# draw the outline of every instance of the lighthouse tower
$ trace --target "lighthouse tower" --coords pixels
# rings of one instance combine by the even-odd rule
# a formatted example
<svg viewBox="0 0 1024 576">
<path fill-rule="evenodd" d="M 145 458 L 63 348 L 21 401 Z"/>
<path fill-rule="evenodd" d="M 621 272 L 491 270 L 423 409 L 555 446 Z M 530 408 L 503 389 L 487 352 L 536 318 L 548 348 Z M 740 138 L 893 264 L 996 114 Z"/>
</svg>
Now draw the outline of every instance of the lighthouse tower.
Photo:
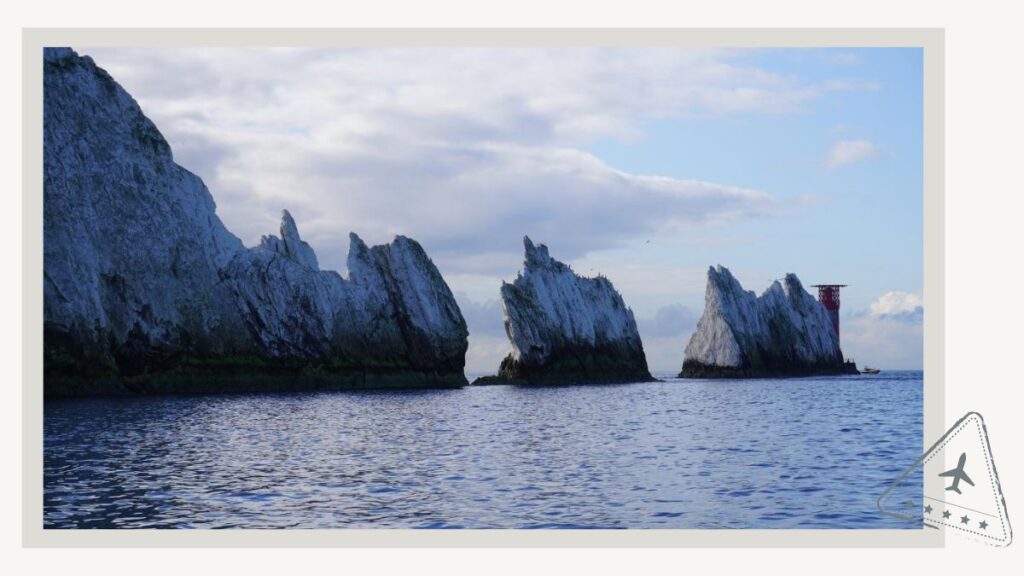
<svg viewBox="0 0 1024 576">
<path fill-rule="evenodd" d="M 825 307 L 829 314 L 837 340 L 839 342 L 840 332 L 840 322 L 839 318 L 840 300 L 840 289 L 848 285 L 825 284 L 811 286 L 818 288 L 818 298 L 820 303 Z"/>
</svg>

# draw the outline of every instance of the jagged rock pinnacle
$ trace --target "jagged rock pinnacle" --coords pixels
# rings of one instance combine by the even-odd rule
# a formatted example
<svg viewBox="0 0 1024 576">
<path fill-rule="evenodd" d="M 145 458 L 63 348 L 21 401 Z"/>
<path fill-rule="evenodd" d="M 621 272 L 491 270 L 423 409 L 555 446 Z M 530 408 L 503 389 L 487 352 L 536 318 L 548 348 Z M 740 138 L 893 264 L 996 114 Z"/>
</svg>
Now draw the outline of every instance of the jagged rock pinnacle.
<svg viewBox="0 0 1024 576">
<path fill-rule="evenodd" d="M 683 377 L 751 377 L 849 373 L 852 369 L 844 363 L 842 353 L 825 308 L 805 291 L 796 274 L 786 274 L 782 282 L 777 280 L 759 297 L 753 292 L 745 290 L 727 268 L 719 265 L 709 268 L 704 312 L 684 352 Z"/>
<path fill-rule="evenodd" d="M 633 314 L 623 303 L 622 298 L 606 278 L 581 278 L 566 265 L 550 257 L 547 247 L 543 244 L 535 245 L 528 237 L 524 237 L 525 269 L 512 283 L 503 283 L 500 290 L 505 317 L 506 332 L 512 346 L 512 352 L 502 363 L 499 373 L 505 378 L 540 383 L 642 381 L 651 379 Z"/>
</svg>

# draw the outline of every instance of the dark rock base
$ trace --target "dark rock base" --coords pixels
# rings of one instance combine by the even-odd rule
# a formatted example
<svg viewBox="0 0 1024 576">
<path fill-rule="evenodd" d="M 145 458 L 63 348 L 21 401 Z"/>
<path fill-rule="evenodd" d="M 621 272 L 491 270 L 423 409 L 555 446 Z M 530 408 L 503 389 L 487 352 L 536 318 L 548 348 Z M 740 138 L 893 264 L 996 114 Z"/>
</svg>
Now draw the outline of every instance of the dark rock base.
<svg viewBox="0 0 1024 576">
<path fill-rule="evenodd" d="M 365 355 L 335 355 L 322 358 L 271 358 L 252 350 L 210 351 L 168 346 L 156 347 L 144 342 L 129 341 L 115 346 L 112 336 L 98 343 L 44 325 L 43 391 L 45 397 L 74 397 L 111 395 L 201 394 L 416 388 L 458 388 L 468 384 L 463 372 L 464 360 L 455 356 L 444 364 L 412 363 L 409 358 Z"/>
<path fill-rule="evenodd" d="M 538 365 L 530 365 L 514 360 L 510 354 L 502 361 L 497 378 L 514 381 L 518 384 L 535 385 L 592 384 L 630 383 L 657 381 L 649 372 L 642 350 L 639 354 L 624 354 L 617 350 L 604 351 L 599 349 L 563 351 L 551 354 L 545 363 Z"/>
<path fill-rule="evenodd" d="M 474 386 L 513 385 L 525 385 L 530 383 L 526 380 L 512 379 L 496 375 L 485 376 L 479 377 L 472 381 L 470 385 Z"/>
<path fill-rule="evenodd" d="M 175 372 L 122 377 L 104 377 L 86 378 L 63 375 L 44 375 L 44 396 L 48 398 L 65 397 L 179 394 L 214 394 L 237 393 L 394 389 L 458 388 L 468 385 L 463 373 L 440 374 L 436 373 L 408 372 L 376 373 L 368 372 L 334 373 L 277 373 L 245 373 L 223 374 Z"/>
<path fill-rule="evenodd" d="M 783 378 L 817 376 L 834 375 L 855 375 L 860 373 L 855 364 L 851 362 L 832 364 L 795 364 L 766 367 L 744 367 L 738 368 L 706 365 L 698 362 L 688 360 L 684 362 L 679 378 L 729 379 L 752 378 Z"/>
</svg>

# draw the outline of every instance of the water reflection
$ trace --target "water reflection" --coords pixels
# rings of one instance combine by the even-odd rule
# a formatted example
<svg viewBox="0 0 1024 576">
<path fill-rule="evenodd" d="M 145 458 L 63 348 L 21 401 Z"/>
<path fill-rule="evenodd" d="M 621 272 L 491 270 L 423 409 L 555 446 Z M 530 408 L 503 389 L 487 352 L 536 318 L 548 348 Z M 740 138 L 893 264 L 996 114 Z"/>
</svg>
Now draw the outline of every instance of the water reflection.
<svg viewBox="0 0 1024 576">
<path fill-rule="evenodd" d="M 922 446 L 922 381 L 920 371 L 873 376 L 783 380 L 719 381 L 677 380 L 632 385 L 527 389 L 500 386 L 434 391 L 346 392 L 47 401 L 45 408 L 44 519 L 46 527 L 181 527 L 222 528 L 226 527 L 623 528 L 902 528 L 907 526 L 877 513 L 874 502 L 890 481 L 919 456 Z"/>
</svg>

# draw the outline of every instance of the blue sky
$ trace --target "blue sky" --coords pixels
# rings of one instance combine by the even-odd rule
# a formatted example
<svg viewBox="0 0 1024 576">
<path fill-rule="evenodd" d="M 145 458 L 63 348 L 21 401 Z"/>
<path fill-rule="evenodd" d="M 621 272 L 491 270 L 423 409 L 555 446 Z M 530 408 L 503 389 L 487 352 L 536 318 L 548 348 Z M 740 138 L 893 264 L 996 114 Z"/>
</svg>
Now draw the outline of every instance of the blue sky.
<svg viewBox="0 0 1024 576">
<path fill-rule="evenodd" d="M 857 89 L 839 90 L 786 112 L 765 114 L 754 111 L 731 115 L 648 121 L 637 140 L 605 139 L 589 144 L 586 149 L 614 167 L 630 172 L 702 180 L 768 191 L 778 198 L 809 201 L 807 205 L 768 219 L 745 220 L 687 234 L 671 243 L 636 248 L 651 251 L 650 258 L 682 267 L 705 267 L 710 260 L 730 267 L 747 288 L 759 292 L 784 271 L 795 271 L 808 286 L 817 283 L 849 283 L 843 294 L 843 317 L 849 327 L 861 331 L 843 347 L 847 354 L 870 363 L 881 357 L 893 367 L 920 368 L 922 362 L 919 331 L 923 265 L 923 178 L 922 51 L 918 49 L 872 49 L 772 50 L 753 51 L 742 58 L 750 65 L 811 83 L 845 82 Z M 871 304 L 890 292 L 910 294 L 889 314 L 870 316 Z M 870 143 L 870 148 L 843 161 L 828 155 L 844 142 Z M 714 234 L 713 246 L 700 243 L 704 234 Z M 867 340 L 881 328 L 885 333 L 874 343 Z M 700 309 L 691 296 L 685 304 Z M 886 330 L 884 324 L 893 324 L 895 335 Z M 692 249 L 679 249 L 692 241 Z M 660 299 L 663 306 L 671 295 Z"/>
<path fill-rule="evenodd" d="M 583 275 L 607 274 L 636 314 L 651 367 L 657 371 L 677 370 L 694 323 L 703 310 L 704 276 L 709 265 L 727 265 L 747 288 L 760 293 L 775 279 L 793 271 L 807 284 L 839 282 L 851 285 L 843 293 L 843 351 L 861 362 L 889 368 L 920 368 L 922 361 L 922 52 L 918 49 L 557 49 L 82 49 L 121 82 L 169 139 L 178 162 L 204 178 L 228 227 L 250 246 L 276 229 L 281 208 L 289 209 L 324 266 L 344 272 L 349 230 L 375 244 L 401 233 L 419 240 L 441 269 L 470 323 L 469 372 L 493 372 L 508 346 L 502 333 L 498 286 L 515 277 L 522 260 L 522 235 L 528 234 Z"/>
<path fill-rule="evenodd" d="M 851 283 L 844 300 L 851 308 L 864 308 L 880 294 L 890 290 L 921 291 L 923 243 L 922 214 L 922 51 L 915 49 L 837 49 L 833 50 L 769 50 L 752 53 L 744 60 L 757 67 L 823 84 L 840 77 L 864 84 L 863 90 L 831 93 L 790 113 L 770 114 L 746 113 L 729 117 L 715 117 L 649 122 L 640 141 L 633 142 L 608 139 L 589 145 L 588 150 L 610 164 L 629 172 L 704 180 L 769 191 L 779 198 L 816 197 L 817 204 L 772 219 L 740 222 L 719 232 L 745 236 L 750 241 L 717 248 L 713 254 L 742 277 L 761 282 L 779 276 L 781 269 L 795 271 L 808 281 Z M 832 167 L 822 163 L 837 142 L 858 140 L 872 143 L 878 152 L 862 161 Z M 705 264 L 709 253 L 701 251 L 684 260 L 694 266 Z"/>
</svg>

